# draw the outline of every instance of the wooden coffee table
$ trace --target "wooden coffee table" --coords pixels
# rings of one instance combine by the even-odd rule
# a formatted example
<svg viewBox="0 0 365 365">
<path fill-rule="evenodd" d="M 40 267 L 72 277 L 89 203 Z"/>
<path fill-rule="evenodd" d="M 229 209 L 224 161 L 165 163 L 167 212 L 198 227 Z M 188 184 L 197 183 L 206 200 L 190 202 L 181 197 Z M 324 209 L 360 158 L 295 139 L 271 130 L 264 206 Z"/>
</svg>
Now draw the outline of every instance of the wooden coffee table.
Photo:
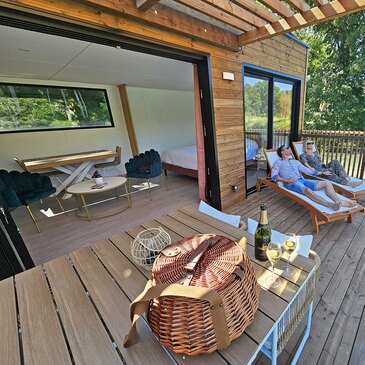
<svg viewBox="0 0 365 365">
<path fill-rule="evenodd" d="M 75 212 L 79 217 L 84 218 L 90 220 L 105 217 L 116 214 L 126 209 L 131 206 L 131 202 L 129 193 L 126 182 L 127 182 L 127 178 L 117 176 L 115 177 L 104 177 L 103 182 L 107 184 L 101 188 L 91 188 L 96 185 L 94 179 L 86 180 L 76 184 L 72 185 L 67 188 L 67 193 L 75 195 L 79 203 L 79 209 Z M 124 186 L 125 191 L 127 200 L 127 205 L 119 207 L 116 209 L 96 214 L 91 214 L 88 206 L 85 199 L 85 195 L 90 195 L 99 194 L 111 190 L 115 190 L 116 195 L 117 199 L 120 199 L 117 189 Z M 102 200 L 96 203 L 104 202 Z"/>
</svg>

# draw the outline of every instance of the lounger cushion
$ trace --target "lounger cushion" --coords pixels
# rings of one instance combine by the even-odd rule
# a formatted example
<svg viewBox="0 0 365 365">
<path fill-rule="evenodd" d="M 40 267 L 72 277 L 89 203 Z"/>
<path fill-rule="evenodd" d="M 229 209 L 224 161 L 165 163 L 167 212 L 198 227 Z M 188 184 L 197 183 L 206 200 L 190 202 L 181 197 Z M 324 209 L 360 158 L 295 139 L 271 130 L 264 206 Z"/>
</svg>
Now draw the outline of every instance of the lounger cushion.
<svg viewBox="0 0 365 365">
<path fill-rule="evenodd" d="M 201 201 L 199 205 L 199 211 L 217 219 L 222 221 L 235 227 L 239 227 L 241 217 L 238 215 L 232 215 L 221 212 L 214 208 L 209 205 L 203 201 Z"/>
<path fill-rule="evenodd" d="M 311 246 L 313 239 L 313 235 L 297 235 L 298 239 L 298 243 L 295 252 L 302 255 L 303 256 L 308 257 Z M 272 241 L 273 241 L 281 243 L 284 241 L 284 234 L 274 230 L 272 230 Z M 248 218 L 248 232 L 251 234 L 255 234 L 256 228 L 258 224 L 258 222 L 250 218 Z"/>
<path fill-rule="evenodd" d="M 285 188 L 284 183 L 280 182 L 277 184 L 282 188 L 296 195 L 307 202 L 314 207 L 319 211 L 328 214 L 333 214 L 339 212 L 345 212 L 350 210 L 352 208 L 346 207 L 341 207 L 340 209 L 336 211 L 330 208 L 315 202 L 306 196 L 306 195 L 295 192 Z M 314 192 L 316 194 L 329 202 L 333 202 L 332 201 L 326 194 L 324 190 L 318 190 Z M 339 194 L 338 195 L 341 200 L 349 201 L 351 200 Z"/>
</svg>

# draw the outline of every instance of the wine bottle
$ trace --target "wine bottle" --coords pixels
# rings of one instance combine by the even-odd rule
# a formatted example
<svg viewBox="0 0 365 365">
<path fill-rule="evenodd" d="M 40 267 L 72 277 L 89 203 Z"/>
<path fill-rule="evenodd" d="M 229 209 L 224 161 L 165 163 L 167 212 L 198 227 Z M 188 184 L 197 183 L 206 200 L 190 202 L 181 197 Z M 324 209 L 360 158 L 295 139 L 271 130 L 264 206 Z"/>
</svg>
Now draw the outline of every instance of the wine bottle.
<svg viewBox="0 0 365 365">
<path fill-rule="evenodd" d="M 267 211 L 267 207 L 265 203 L 260 205 L 260 220 L 256 229 L 255 234 L 255 258 L 260 261 L 266 261 L 268 260 L 266 251 L 267 247 L 271 240 L 271 230 L 268 221 Z"/>
</svg>

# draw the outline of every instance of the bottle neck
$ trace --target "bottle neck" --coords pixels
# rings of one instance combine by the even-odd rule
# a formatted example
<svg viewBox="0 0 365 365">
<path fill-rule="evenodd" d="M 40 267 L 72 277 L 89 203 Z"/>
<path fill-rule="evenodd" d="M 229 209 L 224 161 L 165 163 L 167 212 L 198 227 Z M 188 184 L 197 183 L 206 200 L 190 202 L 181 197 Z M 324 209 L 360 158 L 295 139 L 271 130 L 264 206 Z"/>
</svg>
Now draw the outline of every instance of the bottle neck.
<svg viewBox="0 0 365 365">
<path fill-rule="evenodd" d="M 260 224 L 263 225 L 267 225 L 268 223 L 267 210 L 261 210 L 260 213 Z"/>
</svg>

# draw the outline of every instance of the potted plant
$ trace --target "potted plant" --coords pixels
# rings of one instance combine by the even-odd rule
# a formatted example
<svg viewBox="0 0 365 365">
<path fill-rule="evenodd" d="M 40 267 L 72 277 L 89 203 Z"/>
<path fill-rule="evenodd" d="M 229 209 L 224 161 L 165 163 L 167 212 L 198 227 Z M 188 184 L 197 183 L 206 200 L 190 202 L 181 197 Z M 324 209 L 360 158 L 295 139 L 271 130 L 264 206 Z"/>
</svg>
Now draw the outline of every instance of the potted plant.
<svg viewBox="0 0 365 365">
<path fill-rule="evenodd" d="M 97 171 L 99 170 L 95 170 L 95 171 L 92 176 L 92 177 L 94 180 L 97 186 L 98 185 L 102 185 L 103 183 L 103 179 L 102 175 Z"/>
</svg>

